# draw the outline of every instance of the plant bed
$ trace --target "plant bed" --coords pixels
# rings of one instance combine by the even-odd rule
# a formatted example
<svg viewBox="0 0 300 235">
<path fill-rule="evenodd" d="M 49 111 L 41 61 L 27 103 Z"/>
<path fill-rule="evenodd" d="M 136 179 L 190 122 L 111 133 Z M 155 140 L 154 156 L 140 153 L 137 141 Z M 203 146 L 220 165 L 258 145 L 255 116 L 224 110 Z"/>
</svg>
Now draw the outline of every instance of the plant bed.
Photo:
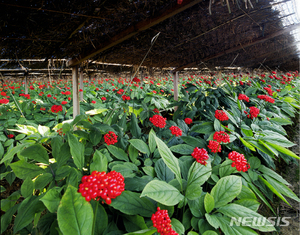
<svg viewBox="0 0 300 235">
<path fill-rule="evenodd" d="M 299 111 L 299 78 L 297 73 L 280 76 L 275 73 L 269 77 L 262 75 L 253 78 L 246 76 L 224 76 L 222 80 L 214 77 L 193 76 L 181 79 L 179 101 L 174 101 L 170 92 L 172 83 L 171 78 L 133 82 L 123 79 L 100 81 L 96 85 L 86 86 L 80 115 L 71 120 L 72 103 L 67 101 L 70 94 L 66 92 L 69 85 L 60 80 L 62 92 L 55 87 L 45 88 L 43 94 L 34 89 L 42 85 L 33 84 L 33 92 L 28 100 L 16 94 L 13 101 L 9 96 L 9 103 L 1 106 L 1 169 L 1 180 L 14 176 L 23 183 L 15 192 L 16 199 L 10 196 L 1 201 L 6 205 L 0 208 L 6 213 L 1 218 L 1 233 L 12 227 L 14 233 L 69 234 L 162 234 L 167 231 L 177 234 L 253 234 L 276 231 L 275 227 L 256 211 L 262 204 L 276 215 L 274 203 L 275 196 L 288 204 L 287 198 L 300 202 L 299 197 L 288 188 L 289 183 L 275 171 L 278 161 L 292 162 L 299 157 L 288 148 L 296 145 L 288 139 L 284 127 L 293 124 L 292 119 Z M 260 225 L 248 220 L 253 218 L 265 221 Z M 3 184 L 3 192 L 7 191 L 7 184 Z M 14 204 L 19 198 L 21 203 Z M 10 226 L 13 217 L 13 226 Z"/>
</svg>

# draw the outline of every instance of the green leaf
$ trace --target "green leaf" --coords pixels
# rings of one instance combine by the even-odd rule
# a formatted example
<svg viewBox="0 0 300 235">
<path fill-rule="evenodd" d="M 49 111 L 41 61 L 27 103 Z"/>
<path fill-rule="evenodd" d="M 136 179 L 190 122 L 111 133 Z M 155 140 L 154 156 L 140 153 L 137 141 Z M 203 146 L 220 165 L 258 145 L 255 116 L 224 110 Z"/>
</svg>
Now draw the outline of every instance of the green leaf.
<svg viewBox="0 0 300 235">
<path fill-rule="evenodd" d="M 120 160 L 126 161 L 128 162 L 129 160 L 127 155 L 123 149 L 117 147 L 112 145 L 108 145 L 107 148 L 111 154 L 115 157 Z"/>
<path fill-rule="evenodd" d="M 175 175 L 182 189 L 182 181 L 180 169 L 178 160 L 172 153 L 165 143 L 160 139 L 157 136 L 156 138 L 156 142 L 158 149 L 159 152 L 163 160 L 167 166 Z"/>
<path fill-rule="evenodd" d="M 254 229 L 264 232 L 276 231 L 276 230 L 270 222 L 265 218 L 263 216 L 252 210 L 240 205 L 232 203 L 224 206 L 218 209 L 218 213 L 219 212 L 231 218 L 233 217 L 237 219 L 240 217 L 244 218 L 246 217 L 252 222 L 247 223 L 247 227 L 248 226 Z M 264 224 L 265 225 L 257 225 L 256 223 L 252 223 L 253 218 L 254 219 L 259 220 L 266 220 Z"/>
<path fill-rule="evenodd" d="M 64 235 L 85 234 L 91 234 L 92 232 L 93 221 L 94 215 L 92 207 L 90 203 L 86 201 L 84 197 L 79 193 L 77 192 L 77 188 L 73 187 L 74 186 L 69 185 L 66 191 L 61 200 L 61 202 L 58 208 L 57 215 L 58 224 L 60 229 Z"/>
<path fill-rule="evenodd" d="M 194 214 L 192 215 L 199 218 L 203 216 L 204 216 L 205 212 L 204 204 L 204 200 L 205 194 L 203 193 L 200 197 L 194 200 L 188 200 L 188 204 L 192 214 Z"/>
<path fill-rule="evenodd" d="M 189 155 L 193 153 L 194 149 L 195 148 L 191 146 L 186 144 L 177 144 L 179 145 L 175 145 L 171 147 L 170 148 L 171 151 L 177 153 L 184 155 Z"/>
<path fill-rule="evenodd" d="M 10 163 L 12 160 L 15 154 L 16 154 L 22 150 L 26 147 L 32 143 L 26 143 L 28 144 L 24 144 L 18 145 L 12 148 L 8 153 L 4 155 L 4 158 L 0 161 L 0 165 L 1 164 L 5 162 L 6 163 Z"/>
<path fill-rule="evenodd" d="M 281 125 L 290 125 L 293 123 L 288 119 L 276 117 L 275 118 L 271 118 L 270 121 L 270 122 Z"/>
<path fill-rule="evenodd" d="M 172 218 L 171 223 L 172 227 L 175 231 L 176 232 L 179 234 L 183 234 L 185 233 L 185 229 L 182 223 L 178 220 L 174 218 Z"/>
<path fill-rule="evenodd" d="M 0 159 L 3 157 L 4 153 L 4 148 L 1 142 L 0 143 Z"/>
<path fill-rule="evenodd" d="M 38 131 L 41 135 L 42 136 L 46 136 L 50 134 L 50 128 L 48 126 L 44 126 L 40 125 L 38 127 Z"/>
<path fill-rule="evenodd" d="M 53 156 L 56 160 L 57 162 L 60 154 L 61 145 L 62 146 L 63 144 L 63 138 L 61 136 L 57 136 L 55 137 L 51 140 L 52 154 Z"/>
<path fill-rule="evenodd" d="M 42 212 L 45 208 L 42 202 L 39 201 L 39 197 L 33 196 L 26 198 L 21 204 L 18 209 L 18 212 L 14 222 L 14 226 L 13 231 L 14 229 L 14 234 L 20 230 L 25 227 L 30 223 L 32 222 L 36 213 Z"/>
<path fill-rule="evenodd" d="M 240 177 L 232 175 L 231 176 L 227 176 L 220 179 L 211 191 L 211 195 L 214 197 L 215 203 L 215 208 L 218 208 L 225 205 L 231 201 L 239 195 L 241 191 L 242 187 L 242 182 L 241 177 Z"/>
<path fill-rule="evenodd" d="M 215 205 L 214 198 L 208 193 L 206 193 L 204 200 L 204 204 L 206 212 L 209 213 L 213 210 Z"/>
<path fill-rule="evenodd" d="M 293 199 L 299 202 L 300 202 L 300 200 L 295 193 L 284 184 L 280 182 L 279 182 L 271 177 L 270 177 L 267 175 L 263 175 L 267 181 L 269 183 L 280 193 Z"/>
<path fill-rule="evenodd" d="M 131 131 L 132 135 L 136 137 L 136 138 L 140 138 L 141 134 L 141 129 L 138 124 L 138 121 L 135 114 L 133 113 L 131 113 Z"/>
<path fill-rule="evenodd" d="M 191 132 L 195 132 L 199 133 L 206 134 L 213 132 L 214 132 L 214 128 L 213 123 L 209 122 L 203 122 L 203 123 L 196 125 L 193 126 L 190 130 Z"/>
<path fill-rule="evenodd" d="M 209 231 L 206 231 L 202 234 L 205 235 L 218 235 L 215 231 L 207 230 Z"/>
<path fill-rule="evenodd" d="M 138 215 L 124 215 L 123 217 L 123 221 L 126 231 L 130 232 L 134 232 L 141 229 L 146 229 L 148 228 L 143 217 Z"/>
<path fill-rule="evenodd" d="M 248 162 L 252 170 L 253 169 L 257 169 L 261 166 L 261 162 L 259 158 L 256 157 L 252 157 L 248 159 Z"/>
<path fill-rule="evenodd" d="M 239 137 L 239 138 L 243 144 L 251 150 L 254 151 L 256 151 L 254 147 L 248 142 L 241 137 Z"/>
<path fill-rule="evenodd" d="M 300 159 L 300 156 L 299 158 L 296 154 L 289 150 L 281 146 L 271 143 L 267 142 L 267 144 L 268 144 L 274 148 L 278 151 L 285 154 L 295 158 L 298 159 Z"/>
<path fill-rule="evenodd" d="M 94 235 L 99 234 L 101 235 L 108 226 L 108 217 L 106 212 L 104 208 L 100 203 L 99 201 L 92 200 L 91 202 L 94 212 L 96 208 L 96 204 L 98 204 L 98 208 L 96 217 L 95 226 L 95 230 Z"/>
<path fill-rule="evenodd" d="M 267 175 L 271 177 L 284 184 L 289 185 L 290 185 L 286 180 L 281 177 L 283 176 L 281 176 L 271 169 L 267 167 L 266 167 L 263 165 L 262 165 L 257 169 L 260 171 L 265 175 Z M 252 166 L 251 167 L 252 169 Z"/>
<path fill-rule="evenodd" d="M 22 184 L 21 189 L 21 193 L 24 198 L 26 198 L 32 195 L 33 193 L 34 188 L 34 184 L 31 178 L 27 177 L 29 178 L 26 178 Z"/>
<path fill-rule="evenodd" d="M 148 142 L 150 150 L 151 154 L 152 153 L 155 151 L 156 147 L 156 140 L 155 142 L 156 135 L 153 129 L 151 129 L 149 133 Z"/>
<path fill-rule="evenodd" d="M 4 233 L 9 225 L 10 225 L 14 214 L 15 214 L 18 208 L 21 204 L 17 204 L 15 205 L 8 210 L 7 209 L 6 213 L 1 216 L 1 223 L 0 230 L 0 234 L 4 234 Z"/>
<path fill-rule="evenodd" d="M 261 192 L 251 183 L 248 182 L 248 186 L 257 194 L 255 195 L 258 195 L 261 200 L 267 205 L 274 214 L 275 216 L 276 214 L 273 209 L 272 207 Z"/>
<path fill-rule="evenodd" d="M 105 155 L 100 152 L 101 151 L 96 150 L 93 157 L 93 161 L 90 166 L 90 172 L 97 171 L 101 172 L 104 171 L 106 172 L 107 171 L 107 167 L 108 161 Z"/>
<path fill-rule="evenodd" d="M 55 187 L 47 191 L 45 195 L 39 200 L 42 201 L 48 210 L 52 213 L 56 213 L 61 199 L 61 196 L 60 191 L 63 189 L 59 187 Z"/>
<path fill-rule="evenodd" d="M 260 205 L 260 203 L 255 199 L 240 199 L 242 200 L 238 200 L 233 203 L 240 205 L 241 205 L 245 207 L 254 211 L 257 211 Z"/>
<path fill-rule="evenodd" d="M 174 174 L 167 166 L 163 160 L 164 159 L 159 159 L 155 164 L 155 171 L 157 175 L 158 179 L 168 182 L 174 179 Z"/>
<path fill-rule="evenodd" d="M 218 229 L 220 226 L 218 219 L 215 217 L 218 217 L 214 214 L 211 215 L 207 213 L 206 212 L 205 217 L 206 219 L 210 225 L 216 229 Z"/>
<path fill-rule="evenodd" d="M 231 224 L 231 219 L 227 217 L 221 216 L 223 217 L 215 217 L 218 219 L 220 226 L 221 230 L 223 231 L 225 235 L 257 235 L 257 233 L 255 231 L 248 227 L 246 227 L 239 225 L 237 226 L 235 223 Z"/>
<path fill-rule="evenodd" d="M 143 196 L 138 193 L 136 193 L 128 191 L 123 191 L 122 194 L 114 199 L 112 199 L 112 203 L 109 205 L 116 209 L 128 215 L 136 215 L 138 214 L 145 217 L 151 217 L 153 213 L 155 213 L 156 209 L 154 205 L 149 199 L 145 198 L 139 198 Z"/>
<path fill-rule="evenodd" d="M 201 192 L 202 190 L 200 186 L 206 182 L 210 176 L 211 174 L 211 166 L 209 162 L 208 162 L 206 166 L 203 165 L 195 161 L 194 162 L 190 168 L 188 174 L 187 188 L 186 191 L 185 195 L 189 200 L 193 200 L 199 197 L 199 191 L 201 195 Z M 194 187 L 195 185 L 198 189 L 198 190 Z"/>
<path fill-rule="evenodd" d="M 17 201 L 20 197 L 21 196 L 19 191 L 16 191 L 14 192 L 5 199 L 2 199 L 1 202 L 1 210 L 5 212 L 7 211 L 16 204 Z"/>
<path fill-rule="evenodd" d="M 70 152 L 73 158 L 74 162 L 78 169 L 82 169 L 84 165 L 84 148 L 85 148 L 83 144 L 79 142 L 77 138 L 72 134 L 69 133 L 68 136 L 68 141 L 70 148 Z"/>
<path fill-rule="evenodd" d="M 201 148 L 205 148 L 206 146 L 206 141 L 205 141 L 202 139 L 190 136 L 181 136 L 181 139 L 187 144 L 191 146 Z"/>
<path fill-rule="evenodd" d="M 34 183 L 35 190 L 36 189 L 38 189 L 42 191 L 46 185 L 50 183 L 53 179 L 53 175 L 50 173 L 44 173 L 37 177 L 37 178 Z"/>
<path fill-rule="evenodd" d="M 247 187 L 243 185 L 242 184 L 242 189 L 240 194 L 236 197 L 239 199 L 255 199 L 255 200 L 257 199 L 255 194 L 254 194 L 252 190 Z"/>
<path fill-rule="evenodd" d="M 123 163 L 114 165 L 111 170 L 113 171 L 120 172 L 123 176 L 125 178 L 133 177 L 135 176 L 135 172 L 138 172 L 138 167 L 134 164 L 130 162 L 125 162 Z"/>
<path fill-rule="evenodd" d="M 93 145 L 97 145 L 101 140 L 102 139 L 102 135 L 101 131 L 97 128 L 96 127 L 92 127 L 90 132 L 89 135 L 91 141 Z"/>
<path fill-rule="evenodd" d="M 219 170 L 219 174 L 221 178 L 232 174 L 232 173 L 236 171 L 236 168 L 235 167 L 231 167 L 232 160 L 228 159 L 226 160 L 220 165 Z"/>
<path fill-rule="evenodd" d="M 48 154 L 46 150 L 42 145 L 38 144 L 35 144 L 28 147 L 23 150 L 22 150 L 20 154 L 24 157 L 26 157 L 29 159 L 33 159 L 37 161 L 45 164 L 49 164 L 49 158 Z"/>
<path fill-rule="evenodd" d="M 132 139 L 128 141 L 138 150 L 143 153 L 148 155 L 149 157 L 150 155 L 150 151 L 148 145 L 143 141 L 139 139 Z"/>
<path fill-rule="evenodd" d="M 156 228 L 148 228 L 150 229 L 146 229 L 137 231 L 124 234 L 125 235 L 150 235 L 154 234 L 157 230 Z"/>
<path fill-rule="evenodd" d="M 173 206 L 179 203 L 184 197 L 176 188 L 169 184 L 163 181 L 155 180 L 153 180 L 147 184 L 142 192 L 141 197 L 145 197 L 146 196 L 162 204 L 169 206 Z"/>
<path fill-rule="evenodd" d="M 92 116 L 95 115 L 100 114 L 107 111 L 109 109 L 92 109 L 94 110 L 90 110 L 84 113 Z"/>
<path fill-rule="evenodd" d="M 131 161 L 131 162 L 135 163 L 138 157 L 138 153 L 139 154 L 137 149 L 135 148 L 134 147 L 134 146 L 130 144 L 128 148 L 129 157 Z"/>
<path fill-rule="evenodd" d="M 291 147 L 295 145 L 297 145 L 296 144 L 288 140 L 287 138 L 280 134 L 279 133 L 268 130 L 264 130 L 263 134 L 265 135 L 265 136 L 261 138 L 263 140 L 267 142 L 272 143 L 276 145 L 279 145 L 283 147 Z"/>
<path fill-rule="evenodd" d="M 21 160 L 10 164 L 10 166 L 17 177 L 21 179 L 25 179 L 28 177 L 32 179 L 33 178 L 45 172 L 45 170 L 37 166 L 26 162 L 27 161 Z"/>
</svg>

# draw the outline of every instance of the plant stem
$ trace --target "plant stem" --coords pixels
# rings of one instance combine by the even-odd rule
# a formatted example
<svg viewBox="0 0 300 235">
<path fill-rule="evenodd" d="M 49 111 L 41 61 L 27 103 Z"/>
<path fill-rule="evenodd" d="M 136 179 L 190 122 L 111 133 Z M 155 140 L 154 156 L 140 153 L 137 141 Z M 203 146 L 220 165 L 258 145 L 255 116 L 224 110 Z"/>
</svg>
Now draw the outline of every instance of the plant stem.
<svg viewBox="0 0 300 235">
<path fill-rule="evenodd" d="M 99 202 L 97 201 L 94 215 L 93 224 L 92 231 L 92 235 L 94 235 L 95 231 L 95 227 L 96 223 L 97 213 Z"/>
</svg>

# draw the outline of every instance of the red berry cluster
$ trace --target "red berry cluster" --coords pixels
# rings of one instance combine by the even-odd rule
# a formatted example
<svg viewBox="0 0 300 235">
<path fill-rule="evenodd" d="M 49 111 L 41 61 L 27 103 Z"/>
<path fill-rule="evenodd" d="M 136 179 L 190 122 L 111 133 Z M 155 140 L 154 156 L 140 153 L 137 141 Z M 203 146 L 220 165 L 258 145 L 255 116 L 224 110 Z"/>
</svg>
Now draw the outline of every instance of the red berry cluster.
<svg viewBox="0 0 300 235">
<path fill-rule="evenodd" d="M 217 141 L 210 140 L 209 143 L 208 147 L 211 151 L 212 152 L 214 153 L 221 152 L 221 146 L 219 142 Z"/>
<path fill-rule="evenodd" d="M 159 110 L 156 108 L 152 110 L 156 113 L 159 113 Z"/>
<path fill-rule="evenodd" d="M 209 158 L 207 151 L 203 148 L 201 149 L 197 147 L 196 147 L 191 155 L 192 155 L 193 158 L 195 158 L 197 162 L 203 165 L 206 165 L 207 164 L 206 160 L 210 159 Z"/>
<path fill-rule="evenodd" d="M 248 118 L 251 118 L 252 119 L 257 117 L 260 112 L 261 111 L 257 108 L 253 106 L 254 107 L 250 107 L 250 112 L 249 113 L 251 114 L 248 114 Z"/>
<path fill-rule="evenodd" d="M 243 100 L 247 102 L 249 102 L 249 97 L 247 95 L 243 94 L 239 94 L 238 98 L 239 100 Z"/>
<path fill-rule="evenodd" d="M 121 173 L 114 171 L 108 173 L 104 172 L 93 171 L 91 175 L 82 177 L 82 182 L 79 186 L 78 192 L 84 197 L 86 201 L 90 201 L 92 199 L 97 200 L 103 199 L 107 204 L 111 204 L 111 200 L 121 195 L 124 190 L 125 185 L 124 178 Z"/>
<path fill-rule="evenodd" d="M 216 110 L 215 113 L 215 118 L 216 118 L 221 121 L 225 121 L 229 119 L 227 115 L 224 111 L 220 110 Z"/>
<path fill-rule="evenodd" d="M 273 96 L 273 90 L 272 89 L 268 87 L 264 87 L 264 91 L 265 90 L 268 92 L 269 96 Z"/>
<path fill-rule="evenodd" d="M 51 107 L 51 111 L 54 113 L 57 113 L 63 110 L 61 105 L 54 105 Z"/>
<path fill-rule="evenodd" d="M 182 131 L 179 127 L 175 126 L 171 126 L 169 129 L 171 130 L 172 135 L 173 135 L 177 136 L 175 137 L 182 136 Z"/>
<path fill-rule="evenodd" d="M 265 101 L 272 103 L 276 102 L 275 101 L 274 99 L 266 95 L 258 95 L 257 98 L 258 98 Z"/>
<path fill-rule="evenodd" d="M 166 124 L 166 120 L 168 119 L 161 117 L 163 116 L 158 115 L 154 115 L 154 116 L 149 118 L 150 122 L 155 126 L 160 128 L 164 128 Z"/>
<path fill-rule="evenodd" d="M 187 125 L 191 124 L 193 122 L 191 118 L 185 118 L 184 120 Z"/>
<path fill-rule="evenodd" d="M 215 132 L 213 136 L 213 139 L 220 143 L 222 142 L 224 143 L 228 143 L 230 142 L 230 138 L 228 134 L 227 133 L 223 131 L 218 131 L 220 132 Z"/>
<path fill-rule="evenodd" d="M 112 145 L 116 143 L 117 143 L 117 139 L 118 137 L 114 132 L 110 131 L 108 133 L 104 135 L 104 140 L 107 145 Z"/>
<path fill-rule="evenodd" d="M 250 167 L 249 163 L 247 163 L 247 161 L 244 156 L 244 155 L 239 153 L 235 151 L 233 151 L 228 154 L 228 158 L 234 162 L 230 165 L 233 167 L 236 167 L 237 171 L 241 171 L 246 172 Z"/>
<path fill-rule="evenodd" d="M 158 230 L 156 231 L 162 235 L 178 235 L 172 228 L 171 223 L 171 219 L 169 218 L 168 211 L 166 210 L 160 210 L 160 207 L 158 207 L 156 212 L 152 215 L 151 219 L 153 223 L 153 226 Z"/>
<path fill-rule="evenodd" d="M 106 97 L 101 97 L 102 102 L 103 101 L 106 101 L 107 100 Z"/>
<path fill-rule="evenodd" d="M 62 128 L 61 128 L 57 130 L 58 134 L 61 135 L 65 135 L 65 132 L 64 134 Z"/>
<path fill-rule="evenodd" d="M 130 100 L 130 96 L 123 95 L 122 97 L 123 101 L 128 100 Z"/>
<path fill-rule="evenodd" d="M 14 135 L 13 134 L 9 134 L 6 136 L 10 139 L 14 138 Z"/>
</svg>

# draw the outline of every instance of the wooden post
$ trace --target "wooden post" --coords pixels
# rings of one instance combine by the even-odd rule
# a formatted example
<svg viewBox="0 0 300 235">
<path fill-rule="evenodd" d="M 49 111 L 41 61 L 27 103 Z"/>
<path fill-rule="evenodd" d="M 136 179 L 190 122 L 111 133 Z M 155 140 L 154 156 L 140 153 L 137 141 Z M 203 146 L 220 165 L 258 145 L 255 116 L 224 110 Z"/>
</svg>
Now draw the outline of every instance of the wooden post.
<svg viewBox="0 0 300 235">
<path fill-rule="evenodd" d="M 83 88 L 84 90 L 83 81 L 83 70 L 81 67 L 79 75 L 80 81 L 79 87 L 82 91 L 82 92 L 79 93 L 80 99 L 81 102 L 83 100 Z"/>
<path fill-rule="evenodd" d="M 25 87 L 25 94 L 28 94 L 28 87 L 27 80 L 27 76 L 26 74 L 24 79 L 25 85 L 24 83 Z"/>
<path fill-rule="evenodd" d="M 79 98 L 78 93 L 78 68 L 79 67 L 76 66 L 72 67 L 72 73 L 73 89 L 73 118 L 80 114 Z"/>
<path fill-rule="evenodd" d="M 173 73 L 173 77 L 174 93 L 174 100 L 177 101 L 178 101 L 178 79 L 179 81 L 178 75 L 178 71 L 175 71 L 177 72 Z M 179 106 L 175 106 L 174 109 L 176 111 L 178 107 Z"/>
</svg>

